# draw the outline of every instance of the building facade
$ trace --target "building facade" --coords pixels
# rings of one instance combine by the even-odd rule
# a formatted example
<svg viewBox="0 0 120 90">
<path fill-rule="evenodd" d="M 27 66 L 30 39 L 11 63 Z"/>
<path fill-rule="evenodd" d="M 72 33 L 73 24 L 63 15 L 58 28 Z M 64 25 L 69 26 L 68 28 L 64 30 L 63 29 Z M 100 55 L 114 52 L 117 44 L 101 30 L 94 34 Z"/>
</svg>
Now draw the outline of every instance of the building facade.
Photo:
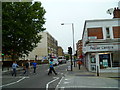
<svg viewBox="0 0 120 90">
<path fill-rule="evenodd" d="M 78 57 L 79 59 L 82 54 L 82 40 L 80 40 L 76 43 L 77 53 L 77 59 Z"/>
<path fill-rule="evenodd" d="M 62 47 L 58 46 L 58 56 L 64 56 L 64 53 Z"/>
<path fill-rule="evenodd" d="M 39 60 L 46 56 L 46 57 L 53 56 L 57 56 L 58 52 L 57 50 L 58 48 L 58 44 L 57 40 L 56 40 L 47 32 L 41 32 L 40 35 L 42 35 L 42 38 L 40 43 L 37 44 L 39 45 L 35 48 L 34 49 L 32 52 L 31 51 L 28 57 L 26 57 L 26 59 L 35 60 L 35 59 Z"/>
<path fill-rule="evenodd" d="M 102 69 L 106 69 L 106 71 L 109 67 L 111 70 L 115 67 L 120 67 L 120 47 L 119 49 L 120 45 L 120 18 L 114 18 L 112 19 L 93 20 L 86 20 L 84 25 L 83 36 L 82 35 L 83 47 L 84 59 L 85 59 L 84 63 L 88 70 L 91 71 L 96 71 L 97 73 L 97 70 L 102 71 Z"/>
</svg>

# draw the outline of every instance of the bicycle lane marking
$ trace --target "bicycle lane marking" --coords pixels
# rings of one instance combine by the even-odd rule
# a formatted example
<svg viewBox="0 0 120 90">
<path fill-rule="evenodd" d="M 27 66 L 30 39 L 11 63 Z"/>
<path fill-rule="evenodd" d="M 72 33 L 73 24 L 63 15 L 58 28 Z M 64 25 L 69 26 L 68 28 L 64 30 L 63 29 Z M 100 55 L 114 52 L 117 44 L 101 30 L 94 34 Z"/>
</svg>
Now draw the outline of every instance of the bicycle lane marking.
<svg viewBox="0 0 120 90">
<path fill-rule="evenodd" d="M 55 78 L 55 79 L 51 81 L 46 84 L 46 90 L 48 90 L 49 86 L 49 84 L 50 84 L 59 79 L 59 77 L 52 77 Z"/>
</svg>

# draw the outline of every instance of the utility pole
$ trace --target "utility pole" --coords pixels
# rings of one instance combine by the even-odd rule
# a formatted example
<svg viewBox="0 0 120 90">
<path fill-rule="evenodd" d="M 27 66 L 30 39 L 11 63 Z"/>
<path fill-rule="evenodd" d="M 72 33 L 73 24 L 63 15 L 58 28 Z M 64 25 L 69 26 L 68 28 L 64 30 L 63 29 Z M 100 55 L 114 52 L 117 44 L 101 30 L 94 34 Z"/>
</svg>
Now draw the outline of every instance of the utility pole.
<svg viewBox="0 0 120 90">
<path fill-rule="evenodd" d="M 73 65 L 72 58 L 72 48 L 70 47 L 68 47 L 68 54 L 70 54 L 71 64 L 71 71 L 73 71 L 72 66 Z"/>
</svg>

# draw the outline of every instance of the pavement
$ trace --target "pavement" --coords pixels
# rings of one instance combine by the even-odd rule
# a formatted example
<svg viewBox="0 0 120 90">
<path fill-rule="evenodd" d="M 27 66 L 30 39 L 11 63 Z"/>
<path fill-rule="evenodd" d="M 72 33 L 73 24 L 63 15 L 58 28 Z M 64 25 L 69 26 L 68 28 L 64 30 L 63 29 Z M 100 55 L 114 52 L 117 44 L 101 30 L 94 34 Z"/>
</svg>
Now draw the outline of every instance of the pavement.
<svg viewBox="0 0 120 90">
<path fill-rule="evenodd" d="M 118 71 L 114 72 L 107 72 L 108 70 L 105 71 L 104 69 L 104 73 L 102 69 L 101 72 L 99 74 L 99 76 L 98 76 L 96 72 L 91 72 L 86 69 L 84 65 L 81 65 L 80 71 L 77 65 L 75 68 L 73 65 L 73 71 L 68 71 L 66 75 L 77 76 L 91 76 L 102 77 L 107 77 L 116 78 L 120 78 L 120 75 Z"/>
<path fill-rule="evenodd" d="M 101 90 L 105 89 L 106 90 L 106 89 L 111 90 L 120 90 L 119 85 L 120 81 L 119 83 L 120 79 L 119 81 L 120 78 L 118 74 L 118 72 L 102 72 L 98 75 L 100 76 L 97 76 L 96 72 L 91 72 L 89 71 L 82 65 L 80 69 L 80 71 L 78 67 L 79 66 L 75 67 L 73 65 L 73 71 L 68 70 L 65 76 L 61 79 L 56 88 L 56 90 L 62 90 L 60 89 L 64 90 L 68 89 L 69 90 L 69 89 L 74 90 L 72 89 L 79 90 L 88 90 L 88 88 L 92 90 Z"/>
</svg>

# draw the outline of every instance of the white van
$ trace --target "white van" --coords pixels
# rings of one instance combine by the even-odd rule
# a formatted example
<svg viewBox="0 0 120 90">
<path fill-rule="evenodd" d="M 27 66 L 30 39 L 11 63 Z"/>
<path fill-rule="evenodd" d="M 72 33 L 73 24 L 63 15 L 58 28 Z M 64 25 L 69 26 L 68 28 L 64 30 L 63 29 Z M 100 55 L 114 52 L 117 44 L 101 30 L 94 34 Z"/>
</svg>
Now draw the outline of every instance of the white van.
<svg viewBox="0 0 120 90">
<path fill-rule="evenodd" d="M 58 61 L 60 64 L 65 63 L 67 62 L 64 56 L 59 56 L 58 59 Z"/>
<path fill-rule="evenodd" d="M 50 60 L 53 59 L 53 65 L 55 66 L 59 65 L 58 59 L 56 58 L 50 58 L 49 61 L 50 64 Z"/>
</svg>

